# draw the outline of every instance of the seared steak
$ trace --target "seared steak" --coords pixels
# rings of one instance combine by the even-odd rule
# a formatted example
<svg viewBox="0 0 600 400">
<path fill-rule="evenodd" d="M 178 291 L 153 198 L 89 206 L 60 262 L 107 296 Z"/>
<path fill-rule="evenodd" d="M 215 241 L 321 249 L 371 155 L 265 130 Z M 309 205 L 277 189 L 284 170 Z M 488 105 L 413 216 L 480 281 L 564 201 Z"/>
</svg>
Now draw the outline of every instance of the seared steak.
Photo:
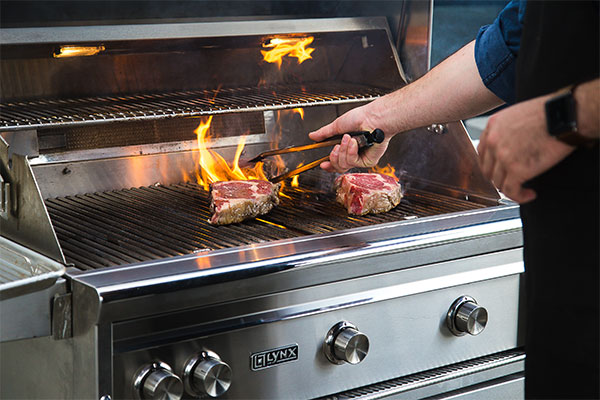
<svg viewBox="0 0 600 400">
<path fill-rule="evenodd" d="M 280 184 L 273 184 L 267 181 L 261 180 L 249 180 L 245 181 L 224 181 L 211 184 L 210 189 L 210 209 L 213 214 L 208 222 L 215 225 L 223 225 L 235 223 L 264 214 L 268 213 L 274 206 L 279 204 L 278 192 L 280 188 Z"/>
<path fill-rule="evenodd" d="M 389 211 L 400 203 L 402 197 L 401 186 L 393 177 L 377 173 L 352 173 L 339 176 L 335 181 L 334 185 L 337 201 L 345 207 L 349 214 L 360 215 L 364 215 L 370 213 L 380 213 Z"/>
</svg>

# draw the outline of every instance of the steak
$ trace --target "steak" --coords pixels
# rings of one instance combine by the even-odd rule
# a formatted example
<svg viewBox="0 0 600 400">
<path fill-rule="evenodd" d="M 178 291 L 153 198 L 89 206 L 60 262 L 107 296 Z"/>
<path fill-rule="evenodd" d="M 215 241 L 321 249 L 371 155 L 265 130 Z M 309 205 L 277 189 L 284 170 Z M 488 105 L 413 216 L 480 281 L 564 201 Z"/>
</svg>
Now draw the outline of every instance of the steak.
<svg viewBox="0 0 600 400">
<path fill-rule="evenodd" d="M 244 220 L 268 213 L 274 206 L 279 204 L 279 199 L 278 194 L 281 184 L 276 184 L 263 180 L 247 180 L 245 181 L 224 181 L 211 184 L 210 189 L 210 210 L 213 214 L 208 222 L 215 225 L 223 225 L 241 222 Z"/>
<path fill-rule="evenodd" d="M 360 215 L 364 215 L 370 213 L 379 213 L 386 212 L 397 206 L 400 202 L 402 197 L 401 186 L 393 177 L 377 173 L 350 173 L 339 176 L 333 184 L 336 191 L 336 200 L 346 208 L 349 214 Z"/>
</svg>

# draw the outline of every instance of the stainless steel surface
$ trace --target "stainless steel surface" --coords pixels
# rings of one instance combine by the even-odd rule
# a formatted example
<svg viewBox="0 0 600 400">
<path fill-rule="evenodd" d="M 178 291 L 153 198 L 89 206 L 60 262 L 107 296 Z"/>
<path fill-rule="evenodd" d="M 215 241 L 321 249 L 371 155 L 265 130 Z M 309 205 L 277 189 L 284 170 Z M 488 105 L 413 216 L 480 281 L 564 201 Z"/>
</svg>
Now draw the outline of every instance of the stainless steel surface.
<svg viewBox="0 0 600 400">
<path fill-rule="evenodd" d="M 369 273 L 375 273 L 410 267 L 416 263 L 422 264 L 442 261 L 455 257 L 465 257 L 474 254 L 473 249 L 480 248 L 482 252 L 497 251 L 521 246 L 520 220 L 516 219 L 480 224 L 482 216 L 494 218 L 488 209 L 480 214 L 468 214 L 386 224 L 375 227 L 366 227 L 349 232 L 344 232 L 308 237 L 303 240 L 287 240 L 241 247 L 233 252 L 226 250 L 169 259 L 153 261 L 107 271 L 92 271 L 72 277 L 95 289 L 90 293 L 91 300 L 100 297 L 104 300 L 104 309 L 108 309 L 107 304 L 113 299 L 141 296 L 160 287 L 164 291 L 175 290 L 184 282 L 187 287 L 204 286 L 204 281 L 218 282 L 290 270 L 291 275 L 297 274 L 298 283 L 313 284 L 319 281 L 320 277 L 303 275 L 302 269 L 324 264 L 330 265 L 330 273 L 335 273 L 339 279 L 355 277 L 364 274 L 364 266 L 360 265 L 350 268 L 342 268 L 340 264 L 353 259 L 364 259 L 368 257 L 389 255 L 389 262 L 369 265 Z M 440 252 L 436 253 L 423 252 L 423 257 L 413 258 L 406 256 L 399 258 L 396 254 L 439 245 Z M 476 225 L 468 227 L 456 227 L 472 219 Z"/>
<path fill-rule="evenodd" d="M 338 365 L 346 362 L 350 364 L 358 364 L 368 355 L 369 343 L 367 336 L 357 330 L 356 326 L 346 321 L 341 321 L 332 327 L 326 335 L 323 344 L 323 351 L 328 360 L 333 363 Z"/>
<path fill-rule="evenodd" d="M 72 337 L 72 294 L 70 293 L 59 294 L 54 296 L 52 306 L 52 332 L 54 340 L 61 340 Z"/>
<path fill-rule="evenodd" d="M 30 165 L 34 166 L 44 164 L 79 162 L 94 160 L 101 160 L 110 159 L 135 155 L 150 155 L 170 153 L 186 152 L 198 150 L 198 140 L 187 140 L 189 141 L 166 142 L 155 144 L 116 147 L 112 147 L 55 153 L 43 154 L 30 160 Z M 207 148 L 235 147 L 239 142 L 240 136 L 229 137 L 207 140 Z M 263 143 L 268 140 L 264 133 L 262 134 L 253 134 L 244 136 L 246 145 L 252 145 L 256 143 Z M 58 187 L 55 191 L 60 190 Z"/>
<path fill-rule="evenodd" d="M 9 144 L 8 153 L 8 158 L 10 159 L 13 153 L 24 155 L 30 157 L 35 157 L 39 156 L 39 148 L 37 138 L 37 131 L 35 130 L 23 130 L 18 133 L 12 132 L 0 132 L 0 136 Z"/>
<path fill-rule="evenodd" d="M 121 380 L 131 376 L 128 367 L 142 365 L 150 359 L 159 358 L 174 366 L 183 365 L 190 356 L 203 348 L 210 348 L 231 366 L 234 381 L 226 395 L 233 398 L 311 398 L 370 384 L 517 347 L 517 322 L 514 316 L 518 309 L 519 277 L 522 267 L 514 269 L 507 265 L 504 277 L 481 276 L 481 261 L 498 266 L 498 258 L 491 256 L 480 259 L 464 259 L 438 265 L 410 269 L 264 296 L 259 296 L 252 302 L 246 298 L 229 304 L 206 306 L 185 312 L 114 325 L 115 383 L 117 397 L 128 397 Z M 340 320 L 352 321 L 370 338 L 369 354 L 359 365 L 333 365 L 320 350 L 327 331 Z M 495 317 L 481 335 L 469 336 L 467 340 L 454 337 L 444 325 L 447 307 L 467 286 L 473 296 L 484 302 Z M 249 365 L 249 356 L 253 353 L 292 344 L 298 345 L 298 359 L 254 372 Z M 445 283 L 444 288 L 431 290 L 431 279 L 407 282 L 413 274 L 439 273 L 437 281 Z M 470 273 L 461 274 L 454 268 L 474 268 Z M 170 329 L 159 332 L 153 327 L 169 325 Z M 448 277 L 455 277 L 465 283 L 448 282 Z M 379 257 L 369 263 L 383 262 Z M 220 290 L 227 290 L 227 285 L 220 285 Z M 335 299 L 329 299 L 332 293 L 338 294 Z M 255 280 L 248 280 L 245 284 L 252 285 Z M 252 385 L 259 378 L 261 385 Z M 511 257 L 518 257 L 518 250 Z"/>
<path fill-rule="evenodd" d="M 222 361 L 217 354 L 209 351 L 203 351 L 192 357 L 185 365 L 183 375 L 184 386 L 187 393 L 195 397 L 206 395 L 213 397 L 219 397 L 226 393 L 230 386 L 232 381 L 232 371 L 228 364 Z"/>
<path fill-rule="evenodd" d="M 18 244 L 4 237 L 0 236 L 0 301 L 50 287 L 55 283 L 57 279 L 63 275 L 65 271 L 65 266 L 47 257 Z M 4 223 L 2 223 L 3 235 L 5 234 L 4 229 Z"/>
<path fill-rule="evenodd" d="M 64 295 L 67 291 L 67 286 L 64 278 L 58 278 L 55 283 L 46 288 L 36 288 L 34 291 L 23 293 L 13 297 L 0 300 L 0 342 L 19 341 L 27 338 L 48 336 L 52 335 L 53 329 L 52 330 L 53 321 L 56 311 L 51 310 L 51 306 L 55 297 Z"/>
<path fill-rule="evenodd" d="M 183 394 L 183 385 L 180 378 L 171 372 L 171 367 L 165 363 L 159 362 L 155 362 L 142 367 L 135 377 L 133 384 L 135 398 L 142 399 L 165 400 L 179 400 Z"/>
<path fill-rule="evenodd" d="M 430 69 L 431 57 L 431 48 L 433 5 L 433 0 L 426 1 L 407 1 L 403 3 L 403 10 L 399 25 L 399 33 L 397 39 L 397 48 L 401 63 L 405 72 L 408 82 L 412 82 L 422 76 Z"/>
<path fill-rule="evenodd" d="M 43 28 L 19 28 L 3 29 L 0 44 L 56 43 L 65 42 L 71 43 L 118 40 L 157 39 L 181 39 L 187 38 L 259 35 L 292 34 L 311 32 L 339 32 L 363 30 L 380 29 L 382 25 L 382 17 L 368 17 L 358 18 L 347 18 L 292 19 L 282 20 L 225 21 L 221 22 L 155 24 L 140 24 L 122 25 L 55 27 L 51 29 Z"/>
<path fill-rule="evenodd" d="M 515 375 L 501 379 L 485 383 L 465 389 L 459 389 L 454 392 L 447 395 L 439 397 L 439 400 L 484 400 L 511 399 L 520 400 L 525 398 L 525 382 L 524 374 L 515 374 Z"/>
<path fill-rule="evenodd" d="M 393 399 L 412 400 L 425 398 L 446 399 L 462 398 L 461 395 L 475 395 L 469 398 L 512 399 L 524 399 L 523 376 L 525 353 L 521 350 L 511 350 L 506 352 L 486 356 L 440 368 L 386 381 L 369 386 L 363 387 L 329 396 L 321 399 L 339 400 L 356 399 L 362 400 Z M 486 387 L 494 385 L 485 383 L 490 381 L 498 383 L 500 379 L 503 384 L 517 380 L 521 387 L 512 387 L 510 393 L 494 391 L 495 397 L 478 397 Z M 461 394 L 455 392 L 461 390 Z"/>
<path fill-rule="evenodd" d="M 41 194 L 27 157 L 17 154 L 12 154 L 11 158 L 8 157 L 9 151 L 8 144 L 0 136 L 0 174 L 2 178 L 3 200 L 5 212 L 0 214 L 0 224 L 2 231 L 2 236 L 15 241 L 31 249 L 39 252 L 59 262 L 64 262 L 64 257 L 57 241 L 55 233 L 42 200 Z"/>
</svg>

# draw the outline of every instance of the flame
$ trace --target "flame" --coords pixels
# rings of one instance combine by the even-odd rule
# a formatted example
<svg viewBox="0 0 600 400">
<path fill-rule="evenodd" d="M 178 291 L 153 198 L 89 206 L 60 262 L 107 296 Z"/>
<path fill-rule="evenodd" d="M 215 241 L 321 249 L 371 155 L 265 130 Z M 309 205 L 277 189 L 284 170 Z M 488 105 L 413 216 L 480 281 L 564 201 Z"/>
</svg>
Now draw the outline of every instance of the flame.
<svg viewBox="0 0 600 400">
<path fill-rule="evenodd" d="M 396 181 L 399 181 L 399 179 L 395 174 L 395 168 L 388 163 L 385 167 L 381 167 L 375 166 L 371 168 L 371 172 L 378 173 L 389 176 L 393 177 Z"/>
<path fill-rule="evenodd" d="M 294 176 L 293 177 L 291 183 L 290 182 L 291 187 L 298 187 L 299 185 L 299 176 L 301 175 L 296 175 Z M 302 163 L 298 164 L 296 168 L 300 167 L 305 164 L 303 163 L 305 162 L 300 162 Z"/>
<path fill-rule="evenodd" d="M 205 121 L 201 122 L 195 130 L 198 142 L 199 162 L 200 167 L 197 176 L 198 184 L 203 186 L 205 190 L 209 190 L 209 184 L 219 181 L 260 179 L 267 180 L 262 168 L 263 164 L 262 162 L 257 163 L 254 168 L 242 170 L 239 166 L 239 159 L 245 144 L 245 137 L 242 137 L 237 147 L 232 167 L 228 165 L 224 158 L 217 153 L 207 148 L 206 144 L 209 137 L 208 133 L 213 116 L 212 115 Z"/>
<path fill-rule="evenodd" d="M 53 53 L 53 57 L 56 58 L 76 57 L 83 56 L 92 56 L 104 51 L 105 51 L 105 46 L 102 45 L 98 46 L 86 46 L 64 45 L 66 46 L 61 46 L 58 52 Z"/>
<path fill-rule="evenodd" d="M 256 218 L 256 220 L 266 224 L 269 225 L 275 226 L 284 229 L 288 229 L 285 226 L 274 223 L 260 218 Z"/>
<path fill-rule="evenodd" d="M 295 108 L 291 111 L 298 113 L 300 116 L 303 121 L 304 119 L 304 112 L 303 108 Z"/>
<path fill-rule="evenodd" d="M 261 52 L 265 61 L 271 63 L 277 63 L 279 69 L 281 69 L 283 56 L 296 57 L 298 60 L 298 64 L 300 64 L 306 60 L 312 58 L 311 53 L 315 50 L 314 48 L 306 47 L 313 42 L 314 38 L 313 36 L 303 38 L 289 38 L 277 37 L 272 39 L 267 43 L 263 44 L 263 48 L 272 48 L 269 50 L 261 50 Z"/>
</svg>

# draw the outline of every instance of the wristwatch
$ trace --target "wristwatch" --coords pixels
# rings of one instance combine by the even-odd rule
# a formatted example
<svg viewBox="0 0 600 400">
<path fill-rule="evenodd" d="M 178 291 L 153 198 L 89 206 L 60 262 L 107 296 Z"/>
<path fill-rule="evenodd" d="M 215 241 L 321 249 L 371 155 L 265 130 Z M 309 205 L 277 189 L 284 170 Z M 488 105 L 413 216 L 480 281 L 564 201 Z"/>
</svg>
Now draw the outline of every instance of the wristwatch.
<svg viewBox="0 0 600 400">
<path fill-rule="evenodd" d="M 573 146 L 588 145 L 596 140 L 582 135 L 578 132 L 576 102 L 573 94 L 575 89 L 576 85 L 572 85 L 566 89 L 566 91 L 546 101 L 545 106 L 547 129 L 550 135 L 563 142 Z"/>
</svg>

